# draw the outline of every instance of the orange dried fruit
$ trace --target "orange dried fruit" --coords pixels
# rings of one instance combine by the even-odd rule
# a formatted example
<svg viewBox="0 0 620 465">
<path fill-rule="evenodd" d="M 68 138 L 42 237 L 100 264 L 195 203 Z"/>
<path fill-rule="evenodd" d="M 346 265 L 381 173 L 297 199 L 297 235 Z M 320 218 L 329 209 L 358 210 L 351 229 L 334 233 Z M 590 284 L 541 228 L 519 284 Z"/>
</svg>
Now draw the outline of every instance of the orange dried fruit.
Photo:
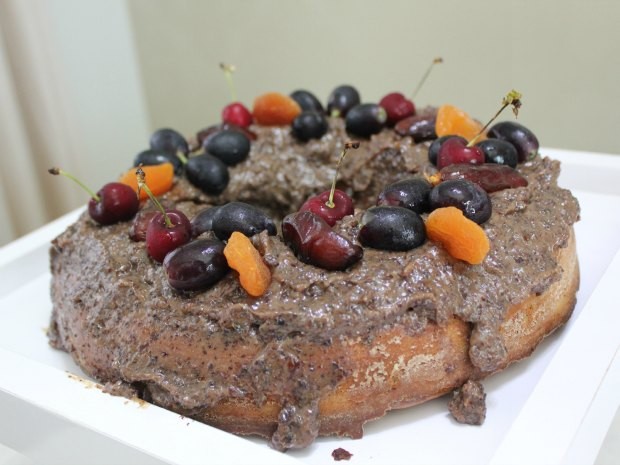
<svg viewBox="0 0 620 465">
<path fill-rule="evenodd" d="M 170 163 L 162 163 L 164 164 L 143 166 L 142 169 L 145 175 L 145 182 L 153 194 L 153 195 L 158 196 L 167 192 L 172 188 L 174 177 L 174 166 Z M 132 168 L 121 175 L 119 182 L 128 185 L 133 188 L 135 192 L 138 192 L 138 182 L 136 174 L 136 168 Z M 140 200 L 145 200 L 149 197 L 144 190 L 140 190 Z"/>
<path fill-rule="evenodd" d="M 482 124 L 472 118 L 464 111 L 452 105 L 442 105 L 438 110 L 436 118 L 435 130 L 438 137 L 449 135 L 458 135 L 463 137 L 468 141 L 474 138 L 483 128 Z M 477 141 L 485 139 L 483 137 L 479 137 Z"/>
<path fill-rule="evenodd" d="M 255 120 L 258 124 L 267 126 L 274 125 L 289 125 L 301 112 L 301 108 L 297 102 L 287 95 L 275 92 L 270 92 L 257 97 L 254 102 L 253 111 L 253 115 Z"/>
<path fill-rule="evenodd" d="M 489 240 L 483 228 L 473 221 L 465 217 L 460 209 L 453 207 L 443 207 L 435 210 L 429 214 L 425 224 L 428 238 L 433 241 L 441 243 L 452 257 L 465 261 L 471 264 L 480 264 L 484 259 L 490 249 L 490 245 Z"/>
<path fill-rule="evenodd" d="M 264 262 L 259 252 L 254 246 L 249 238 L 236 230 L 230 237 L 224 249 L 224 254 L 228 263 L 229 267 L 235 270 L 239 273 L 239 278 L 241 286 L 245 289 L 248 294 L 254 297 L 258 297 L 264 294 L 268 288 L 271 282 L 271 272 L 268 266 Z"/>
</svg>

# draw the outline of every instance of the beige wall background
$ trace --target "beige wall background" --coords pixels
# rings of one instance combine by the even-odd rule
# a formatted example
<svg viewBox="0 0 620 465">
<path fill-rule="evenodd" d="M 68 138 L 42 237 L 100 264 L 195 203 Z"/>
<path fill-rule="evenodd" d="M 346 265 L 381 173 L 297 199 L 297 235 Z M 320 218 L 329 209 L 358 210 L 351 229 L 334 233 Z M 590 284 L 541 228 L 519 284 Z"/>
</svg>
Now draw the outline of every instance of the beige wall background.
<svg viewBox="0 0 620 465">
<path fill-rule="evenodd" d="M 454 103 L 483 121 L 493 114 L 506 91 L 514 87 L 525 95 L 520 120 L 536 132 L 543 146 L 620 154 L 619 136 L 620 70 L 620 0 L 450 0 L 446 1 L 262 0 L 0 0 L 0 194 L 0 245 L 86 202 L 86 196 L 64 180 L 50 178 L 45 172 L 50 165 L 60 165 L 96 188 L 116 177 L 147 144 L 150 131 L 168 125 L 188 135 L 219 120 L 220 109 L 231 99 L 218 64 L 223 61 L 236 64 L 235 82 L 240 100 L 251 106 L 254 97 L 266 91 L 288 92 L 306 87 L 324 101 L 333 87 L 346 82 L 358 87 L 364 101 L 376 101 L 388 91 L 411 92 L 431 60 L 438 55 L 444 59 L 417 97 L 417 105 Z"/>
</svg>

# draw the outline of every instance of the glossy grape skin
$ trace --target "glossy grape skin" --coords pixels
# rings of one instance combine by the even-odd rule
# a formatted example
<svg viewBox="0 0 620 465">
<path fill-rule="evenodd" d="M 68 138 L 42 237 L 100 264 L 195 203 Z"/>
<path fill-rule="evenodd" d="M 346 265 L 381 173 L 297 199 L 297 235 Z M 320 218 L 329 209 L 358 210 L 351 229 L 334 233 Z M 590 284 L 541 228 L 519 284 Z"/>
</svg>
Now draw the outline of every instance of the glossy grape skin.
<svg viewBox="0 0 620 465">
<path fill-rule="evenodd" d="M 361 103 L 361 101 L 359 92 L 353 86 L 347 85 L 341 85 L 334 89 L 331 93 L 328 99 L 327 112 L 328 115 L 334 117 L 345 117 L 351 108 Z"/>
<path fill-rule="evenodd" d="M 461 179 L 457 180 L 450 180 L 444 181 L 435 186 L 430 192 L 429 199 L 431 210 L 444 207 L 452 206 L 460 209 L 466 217 L 479 224 L 486 222 L 490 217 L 492 213 L 492 207 L 490 199 L 487 193 L 481 187 L 470 181 Z"/>
<path fill-rule="evenodd" d="M 363 255 L 363 248 L 344 237 L 338 234 L 321 218 L 310 211 L 304 211 L 291 214 L 285 217 L 282 222 L 282 234 L 285 242 L 302 262 L 331 271 L 344 270 L 359 261 Z"/>
<path fill-rule="evenodd" d="M 435 131 L 436 115 L 432 114 L 421 114 L 407 117 L 397 122 L 394 128 L 395 132 L 402 136 L 411 136 L 416 143 L 436 139 L 437 135 Z"/>
<path fill-rule="evenodd" d="M 432 186 L 426 179 L 420 177 L 416 178 L 410 178 L 395 182 L 387 186 L 380 192 L 377 202 L 377 206 L 397 206 L 409 209 L 419 214 L 429 211 L 429 196 Z"/>
<path fill-rule="evenodd" d="M 230 130 L 237 131 L 242 133 L 251 141 L 256 140 L 257 134 L 252 131 L 248 129 L 234 124 L 224 122 L 220 124 L 212 125 L 197 132 L 196 139 L 200 147 L 206 148 L 206 146 L 211 138 L 221 132 L 226 130 Z"/>
<path fill-rule="evenodd" d="M 324 107 L 315 95 L 310 92 L 306 90 L 297 90 L 290 94 L 291 98 L 296 101 L 303 111 L 315 111 L 321 113 L 325 113 Z"/>
<path fill-rule="evenodd" d="M 202 154 L 189 158 L 185 168 L 185 173 L 187 178 L 192 184 L 200 189 L 207 194 L 212 195 L 218 195 L 222 193 L 228 185 L 229 179 L 229 173 L 227 165 L 213 155 L 207 154 Z"/>
<path fill-rule="evenodd" d="M 349 195 L 339 189 L 335 189 L 333 199 L 334 207 L 329 207 L 325 204 L 329 199 L 330 191 L 325 191 L 318 195 L 310 198 L 300 207 L 299 211 L 311 211 L 326 221 L 330 226 L 334 226 L 336 222 L 348 215 L 352 215 L 354 211 L 353 201 Z"/>
<path fill-rule="evenodd" d="M 506 165 L 515 168 L 517 165 L 519 159 L 517 150 L 514 145 L 513 145 L 507 141 L 500 139 L 486 139 L 476 144 L 484 153 L 486 163 L 494 163 L 502 165 Z"/>
<path fill-rule="evenodd" d="M 209 139 L 204 146 L 206 151 L 220 160 L 229 166 L 235 165 L 247 159 L 251 148 L 249 139 L 241 132 L 233 130 L 222 130 Z"/>
<path fill-rule="evenodd" d="M 406 208 L 395 206 L 376 206 L 368 209 L 361 218 L 361 227 L 358 238 L 360 243 L 364 246 L 382 250 L 397 251 L 406 251 L 422 245 L 426 239 L 426 232 L 423 220 L 418 214 Z"/>
<path fill-rule="evenodd" d="M 215 239 L 198 239 L 182 246 L 167 254 L 163 262 L 169 284 L 175 289 L 183 291 L 196 291 L 208 289 L 222 279 L 230 270 L 223 252 L 225 245 L 222 241 Z"/>
<path fill-rule="evenodd" d="M 152 149 L 148 149 L 138 153 L 134 159 L 133 166 L 137 167 L 141 165 L 145 166 L 162 164 L 165 163 L 170 163 L 173 165 L 175 174 L 180 176 L 183 172 L 184 166 L 182 162 L 175 153 L 161 151 L 157 151 Z"/>
<path fill-rule="evenodd" d="M 491 163 L 487 163 L 479 165 L 451 165 L 442 169 L 440 173 L 441 180 L 460 179 L 465 179 L 475 183 L 488 193 L 510 188 L 524 187 L 528 185 L 527 179 L 521 175 L 518 171 L 506 165 L 502 165 Z"/>
<path fill-rule="evenodd" d="M 345 118 L 346 130 L 351 135 L 367 138 L 374 134 L 378 133 L 385 127 L 387 116 L 385 109 L 378 105 L 373 103 L 366 103 L 357 105 L 349 110 Z"/>
<path fill-rule="evenodd" d="M 250 237 L 266 229 L 269 235 L 276 235 L 277 231 L 275 223 L 268 215 L 258 208 L 252 205 L 241 202 L 230 202 L 219 207 L 212 218 L 212 229 L 217 237 L 222 240 L 227 240 L 234 231 L 238 231 L 249 237 Z"/>
<path fill-rule="evenodd" d="M 213 230 L 213 219 L 217 210 L 221 207 L 217 206 L 213 206 L 201 210 L 192 218 L 190 222 L 192 227 L 192 236 L 197 237 L 205 232 Z"/>
<path fill-rule="evenodd" d="M 487 133 L 487 137 L 504 140 L 514 145 L 518 152 L 519 162 L 523 162 L 530 159 L 538 153 L 539 146 L 539 142 L 534 133 L 524 126 L 518 123 L 512 121 L 498 122 L 490 128 Z"/>
<path fill-rule="evenodd" d="M 157 151 L 161 151 L 176 154 L 179 150 L 186 155 L 189 153 L 189 147 L 184 137 L 178 131 L 168 128 L 157 129 L 151 136 L 150 141 L 150 149 Z"/>
<path fill-rule="evenodd" d="M 172 227 L 167 226 L 162 212 L 158 212 L 149 223 L 146 232 L 146 248 L 149 256 L 158 262 L 162 262 L 168 253 L 186 243 L 191 239 L 191 225 L 185 214 L 175 209 L 165 210 L 168 217 L 172 223 Z"/>
<path fill-rule="evenodd" d="M 434 140 L 430 145 L 428 151 L 428 156 L 430 163 L 436 166 L 437 164 L 437 158 L 442 145 L 447 140 L 451 138 L 457 138 L 463 142 L 463 143 L 467 144 L 467 140 L 461 136 L 453 135 L 445 135 L 447 136 L 442 136 Z"/>
<path fill-rule="evenodd" d="M 146 240 L 146 232 L 149 224 L 152 219 L 159 211 L 157 210 L 146 210 L 142 209 L 144 210 L 140 210 L 134 218 L 129 232 L 129 236 L 133 241 L 140 242 Z"/>
<path fill-rule="evenodd" d="M 135 191 L 130 187 L 121 183 L 114 182 L 106 184 L 97 192 L 98 200 L 91 198 L 88 204 L 88 211 L 91 218 L 101 225 L 107 225 L 130 220 L 135 216 L 139 209 L 139 201 Z"/>
<path fill-rule="evenodd" d="M 328 132 L 328 123 L 324 113 L 311 110 L 304 110 L 292 121 L 291 131 L 292 135 L 298 140 L 302 142 L 306 142 L 312 139 L 319 139 Z"/>
</svg>

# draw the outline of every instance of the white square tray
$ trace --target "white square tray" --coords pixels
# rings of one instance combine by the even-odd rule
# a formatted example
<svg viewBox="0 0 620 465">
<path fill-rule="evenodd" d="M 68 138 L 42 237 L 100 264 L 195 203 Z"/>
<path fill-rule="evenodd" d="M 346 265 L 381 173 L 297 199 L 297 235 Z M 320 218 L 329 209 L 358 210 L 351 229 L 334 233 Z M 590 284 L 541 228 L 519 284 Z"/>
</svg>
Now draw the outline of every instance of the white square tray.
<svg viewBox="0 0 620 465">
<path fill-rule="evenodd" d="M 280 453 L 270 449 L 264 440 L 239 438 L 156 407 L 104 394 L 84 376 L 68 355 L 49 348 L 45 334 L 50 314 L 48 256 L 48 242 L 76 218 L 76 211 L 0 249 L 0 442 L 36 463 L 165 463 L 176 464 L 201 463 L 332 464 L 331 450 L 342 447 L 354 454 L 350 463 L 464 464 L 585 463 L 593 461 L 620 401 L 620 359 L 619 355 L 620 301 L 616 293 L 620 277 L 620 157 L 546 149 L 541 152 L 563 162 L 561 184 L 572 189 L 582 206 L 582 221 L 575 225 L 582 280 L 574 316 L 565 327 L 547 339 L 530 358 L 485 381 L 488 411 L 485 425 L 477 427 L 459 425 L 449 417 L 445 397 L 414 408 L 395 412 L 367 425 L 364 438 L 355 441 L 344 438 L 322 438 L 306 450 Z"/>
</svg>

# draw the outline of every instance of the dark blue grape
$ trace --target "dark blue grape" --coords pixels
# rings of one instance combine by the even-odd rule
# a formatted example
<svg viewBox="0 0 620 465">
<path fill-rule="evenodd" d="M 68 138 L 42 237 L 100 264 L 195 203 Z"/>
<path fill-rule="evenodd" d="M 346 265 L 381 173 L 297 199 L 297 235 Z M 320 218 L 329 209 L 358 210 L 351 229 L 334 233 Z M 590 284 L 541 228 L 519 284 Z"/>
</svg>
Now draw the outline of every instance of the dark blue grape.
<svg viewBox="0 0 620 465">
<path fill-rule="evenodd" d="M 361 227 L 358 237 L 362 245 L 382 250 L 401 251 L 410 250 L 423 244 L 426 238 L 426 232 L 423 220 L 418 214 L 408 209 L 396 206 L 376 206 L 368 209 L 361 218 Z"/>
<path fill-rule="evenodd" d="M 451 138 L 457 138 L 461 140 L 467 145 L 467 140 L 461 136 L 451 135 L 445 135 L 447 136 L 442 136 L 434 140 L 430 145 L 428 150 L 428 154 L 429 162 L 436 166 L 437 164 L 437 158 L 442 145 L 447 140 Z"/>
<path fill-rule="evenodd" d="M 183 164 L 176 154 L 170 153 L 171 152 L 158 151 L 151 149 L 149 149 L 138 153 L 134 159 L 134 168 L 142 165 L 146 166 L 151 165 L 156 165 L 166 163 L 171 163 L 174 167 L 174 171 L 176 175 L 182 175 L 184 166 Z"/>
<path fill-rule="evenodd" d="M 316 96 L 310 92 L 305 90 L 297 90 L 290 94 L 290 97 L 297 102 L 303 111 L 315 111 L 321 113 L 325 112 L 323 106 Z"/>
<path fill-rule="evenodd" d="M 490 128 L 487 134 L 488 138 L 495 138 L 505 140 L 514 145 L 518 152 L 519 162 L 523 162 L 530 159 L 538 153 L 539 145 L 537 137 L 526 127 L 518 123 L 511 121 L 497 123 Z"/>
<path fill-rule="evenodd" d="M 292 124 L 292 135 L 298 140 L 302 142 L 306 142 L 312 139 L 320 139 L 328 131 L 328 123 L 324 114 L 316 111 L 311 111 L 305 110 L 295 118 Z"/>
<path fill-rule="evenodd" d="M 455 179 L 441 182 L 432 189 L 429 196 L 431 211 L 438 208 L 452 206 L 460 209 L 466 217 L 479 224 L 482 224 L 490 218 L 492 211 L 491 201 L 486 191 L 476 184 L 470 181 L 462 179 Z"/>
<path fill-rule="evenodd" d="M 218 206 L 213 206 L 201 210 L 192 218 L 190 222 L 192 229 L 192 236 L 196 237 L 204 233 L 213 229 L 213 219 L 216 213 L 219 208 Z"/>
<path fill-rule="evenodd" d="M 212 228 L 215 234 L 220 240 L 227 240 L 234 231 L 238 231 L 249 237 L 250 237 L 266 229 L 269 235 L 276 235 L 277 231 L 274 221 L 265 213 L 260 209 L 252 205 L 241 202 L 230 202 L 219 207 L 212 218 Z"/>
<path fill-rule="evenodd" d="M 367 103 L 358 105 L 350 109 L 345 118 L 346 128 L 347 132 L 352 135 L 362 137 L 369 137 L 374 134 L 379 133 L 385 126 L 387 119 L 387 114 L 384 108 L 375 103 Z"/>
<path fill-rule="evenodd" d="M 510 167 L 515 168 L 518 162 L 518 152 L 514 145 L 507 141 L 500 139 L 486 139 L 476 144 L 476 146 L 480 147 L 484 154 L 486 163 L 492 163 L 510 166 Z"/>
<path fill-rule="evenodd" d="M 359 92 L 352 86 L 348 85 L 341 85 L 333 90 L 328 99 L 327 114 L 333 117 L 344 117 L 350 109 L 359 104 L 361 101 Z"/>
<path fill-rule="evenodd" d="M 169 283 L 174 289 L 185 291 L 194 291 L 207 289 L 215 284 L 227 274 L 230 269 L 223 252 L 225 244 L 217 239 L 199 239 L 184 245 L 167 254 L 163 262 Z"/>
<path fill-rule="evenodd" d="M 229 179 L 229 174 L 227 165 L 217 158 L 209 154 L 203 154 L 189 158 L 185 168 L 185 173 L 187 178 L 192 184 L 200 189 L 208 195 L 218 195 L 222 193 L 228 185 Z"/>
<path fill-rule="evenodd" d="M 223 130 L 209 139 L 205 145 L 205 150 L 212 155 L 219 159 L 227 165 L 231 166 L 243 161 L 248 157 L 250 150 L 250 141 L 242 132 L 234 130 Z"/>
<path fill-rule="evenodd" d="M 377 204 L 379 206 L 383 205 L 400 206 L 411 210 L 417 213 L 421 213 L 429 211 L 429 196 L 432 186 L 426 179 L 419 177 L 398 181 L 387 186 L 382 190 L 378 197 Z"/>
<path fill-rule="evenodd" d="M 157 151 L 162 151 L 175 154 L 180 151 L 186 155 L 189 153 L 189 147 L 186 140 L 180 133 L 175 130 L 167 128 L 162 128 L 153 133 L 150 139 L 150 148 Z"/>
</svg>

